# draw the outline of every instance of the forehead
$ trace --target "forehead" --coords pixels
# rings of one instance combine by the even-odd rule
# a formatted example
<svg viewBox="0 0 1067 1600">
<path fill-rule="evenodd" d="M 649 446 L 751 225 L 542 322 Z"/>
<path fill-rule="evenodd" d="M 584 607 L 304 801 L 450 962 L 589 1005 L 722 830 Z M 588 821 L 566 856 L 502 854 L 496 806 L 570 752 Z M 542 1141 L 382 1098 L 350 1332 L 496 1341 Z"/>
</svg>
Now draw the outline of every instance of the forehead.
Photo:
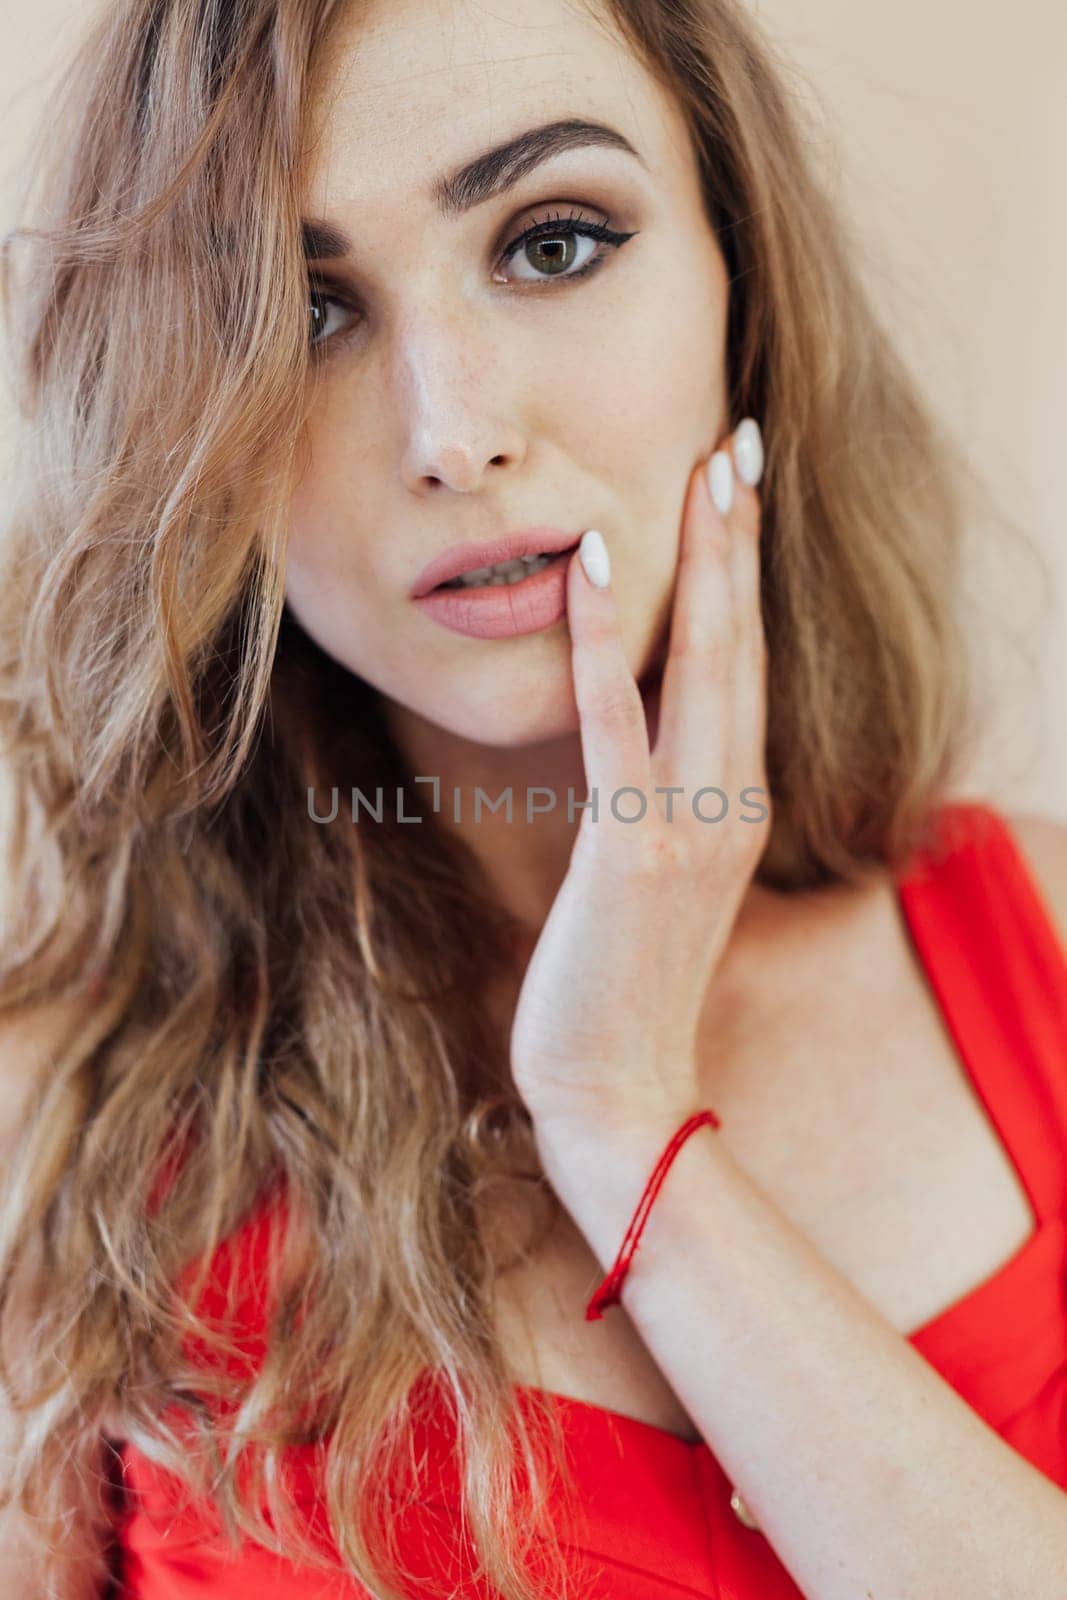
<svg viewBox="0 0 1067 1600">
<path fill-rule="evenodd" d="M 618 131 L 637 149 L 653 178 L 686 155 L 687 135 L 680 112 L 592 0 L 373 0 L 368 5 L 353 0 L 339 19 L 311 87 L 310 146 L 304 177 L 308 209 L 321 215 L 335 201 L 356 198 L 371 211 L 398 197 L 433 204 L 433 182 L 471 156 L 531 127 L 573 117 L 600 122 Z"/>
</svg>

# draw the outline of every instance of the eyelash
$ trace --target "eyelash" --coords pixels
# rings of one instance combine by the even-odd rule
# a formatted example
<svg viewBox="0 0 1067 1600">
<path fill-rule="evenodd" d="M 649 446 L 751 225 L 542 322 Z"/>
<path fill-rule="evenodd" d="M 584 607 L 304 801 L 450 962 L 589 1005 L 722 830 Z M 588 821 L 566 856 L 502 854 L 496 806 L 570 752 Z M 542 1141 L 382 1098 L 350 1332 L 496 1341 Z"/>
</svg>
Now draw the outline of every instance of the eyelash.
<svg viewBox="0 0 1067 1600">
<path fill-rule="evenodd" d="M 503 248 L 501 262 L 508 262 L 526 246 L 539 239 L 573 235 L 592 238 L 614 249 L 621 248 L 637 231 L 621 233 L 609 227 L 606 222 L 591 221 L 580 213 L 573 212 L 566 218 L 557 215 L 530 225 Z M 598 270 L 607 259 L 607 251 L 599 251 L 577 270 L 523 281 L 535 293 L 542 292 L 537 283 L 569 282 L 589 276 Z M 325 305 L 339 305 L 350 312 L 355 310 L 347 295 L 326 280 L 312 280 L 310 288 L 311 299 L 317 298 Z M 354 337 L 359 327 L 358 321 L 353 329 L 325 337 L 311 335 L 309 342 L 312 352 L 318 353 L 345 343 Z"/>
<path fill-rule="evenodd" d="M 557 215 L 531 225 L 505 247 L 501 258 L 507 262 L 528 244 L 537 240 L 571 234 L 595 239 L 619 249 L 634 233 L 618 233 L 605 223 L 591 222 L 579 213 L 572 212 L 567 218 Z M 558 275 L 559 282 L 583 277 L 597 269 L 606 258 L 606 253 L 598 253 L 576 271 Z M 552 274 L 539 281 L 554 282 Z M 526 280 L 533 283 L 539 280 Z"/>
</svg>

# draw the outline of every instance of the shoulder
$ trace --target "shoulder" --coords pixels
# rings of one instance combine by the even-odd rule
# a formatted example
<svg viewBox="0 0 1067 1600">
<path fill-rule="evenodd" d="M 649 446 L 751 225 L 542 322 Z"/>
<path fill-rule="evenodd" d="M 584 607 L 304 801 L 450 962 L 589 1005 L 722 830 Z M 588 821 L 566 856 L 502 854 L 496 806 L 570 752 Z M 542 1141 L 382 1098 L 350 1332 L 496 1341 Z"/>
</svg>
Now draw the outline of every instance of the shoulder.
<svg viewBox="0 0 1067 1600">
<path fill-rule="evenodd" d="M 1057 927 L 1062 942 L 1067 950 L 1067 823 L 1032 813 L 1012 813 L 1004 815 L 1003 820 L 1009 829 Z"/>
</svg>

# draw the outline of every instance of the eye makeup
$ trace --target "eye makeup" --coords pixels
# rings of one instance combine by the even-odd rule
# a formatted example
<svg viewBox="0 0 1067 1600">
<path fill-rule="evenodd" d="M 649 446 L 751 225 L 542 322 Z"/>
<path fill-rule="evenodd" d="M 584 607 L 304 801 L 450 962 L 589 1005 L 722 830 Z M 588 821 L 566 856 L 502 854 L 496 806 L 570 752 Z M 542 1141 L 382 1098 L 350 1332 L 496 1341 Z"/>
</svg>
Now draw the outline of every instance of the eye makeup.
<svg viewBox="0 0 1067 1600">
<path fill-rule="evenodd" d="M 621 232 L 611 227 L 606 215 L 600 220 L 583 215 L 584 202 L 564 202 L 572 207 L 567 217 L 556 211 L 545 218 L 533 221 L 502 248 L 493 277 L 493 282 L 519 285 L 537 294 L 545 292 L 546 287 L 587 277 L 598 271 L 612 251 L 617 251 L 640 230 Z M 316 355 L 354 339 L 359 326 L 332 334 L 324 330 L 328 325 L 327 308 L 333 306 L 358 317 L 358 309 L 350 292 L 330 275 L 309 269 L 309 294 L 311 305 L 309 343 Z M 575 270 L 551 271 L 530 278 L 498 277 L 499 268 L 532 246 L 543 243 L 553 245 L 582 238 L 594 241 L 601 247 Z M 321 322 L 316 324 L 317 311 Z"/>
<path fill-rule="evenodd" d="M 508 262 L 521 250 L 533 243 L 545 240 L 554 241 L 576 236 L 592 239 L 617 249 L 634 236 L 634 232 L 619 232 L 610 227 L 607 222 L 590 221 L 573 212 L 565 219 L 558 214 L 553 218 L 531 224 L 504 249 L 502 259 Z M 564 274 L 548 273 L 543 281 L 552 282 L 555 278 L 572 279 L 582 277 L 594 270 L 606 259 L 608 251 L 599 251 L 578 270 Z M 529 279 L 517 281 L 534 282 L 539 280 Z"/>
</svg>

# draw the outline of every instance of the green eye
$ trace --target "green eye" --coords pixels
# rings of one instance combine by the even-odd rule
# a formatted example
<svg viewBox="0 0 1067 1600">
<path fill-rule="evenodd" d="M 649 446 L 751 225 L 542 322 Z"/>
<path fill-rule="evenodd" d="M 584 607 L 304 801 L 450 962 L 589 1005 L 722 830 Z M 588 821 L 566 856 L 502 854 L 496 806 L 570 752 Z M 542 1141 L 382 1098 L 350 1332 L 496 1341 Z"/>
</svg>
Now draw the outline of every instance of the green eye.
<svg viewBox="0 0 1067 1600">
<path fill-rule="evenodd" d="M 582 238 L 598 241 L 616 250 L 633 237 L 634 233 L 619 233 L 603 223 L 594 222 L 572 213 L 568 218 L 555 217 L 535 224 L 525 230 L 505 248 L 503 259 L 508 262 L 521 251 L 536 246 L 541 262 L 536 264 L 529 253 L 524 259 L 535 268 L 533 277 L 521 277 L 515 281 L 528 282 L 549 281 L 553 278 L 567 279 L 583 277 L 597 269 L 606 257 L 607 251 L 592 253 L 575 271 L 568 270 L 576 255 L 576 240 Z"/>
<path fill-rule="evenodd" d="M 541 255 L 544 266 L 535 263 L 539 270 L 544 270 L 553 276 L 562 274 L 573 260 L 575 252 L 575 241 L 578 237 L 577 233 L 563 231 L 554 236 L 545 235 L 530 241 L 524 248 L 529 252 L 535 251 Z M 535 261 L 532 252 L 526 258 Z"/>
<path fill-rule="evenodd" d="M 504 282 L 549 284 L 555 281 L 566 282 L 585 277 L 598 270 L 605 262 L 609 249 L 617 249 L 635 236 L 634 232 L 620 233 L 601 222 L 573 213 L 568 217 L 554 216 L 538 222 L 527 228 L 505 247 L 501 260 L 508 263 L 525 250 L 529 252 L 524 259 L 532 271 L 531 275 L 518 274 Z M 337 286 L 320 280 L 310 284 L 309 326 L 308 337 L 310 347 L 317 350 L 346 341 L 360 326 L 362 318 L 348 296 Z M 574 263 L 580 254 L 577 240 L 595 240 L 603 248 L 592 252 L 575 268 Z M 338 311 L 349 320 L 349 326 L 331 330 L 330 317 Z"/>
</svg>

